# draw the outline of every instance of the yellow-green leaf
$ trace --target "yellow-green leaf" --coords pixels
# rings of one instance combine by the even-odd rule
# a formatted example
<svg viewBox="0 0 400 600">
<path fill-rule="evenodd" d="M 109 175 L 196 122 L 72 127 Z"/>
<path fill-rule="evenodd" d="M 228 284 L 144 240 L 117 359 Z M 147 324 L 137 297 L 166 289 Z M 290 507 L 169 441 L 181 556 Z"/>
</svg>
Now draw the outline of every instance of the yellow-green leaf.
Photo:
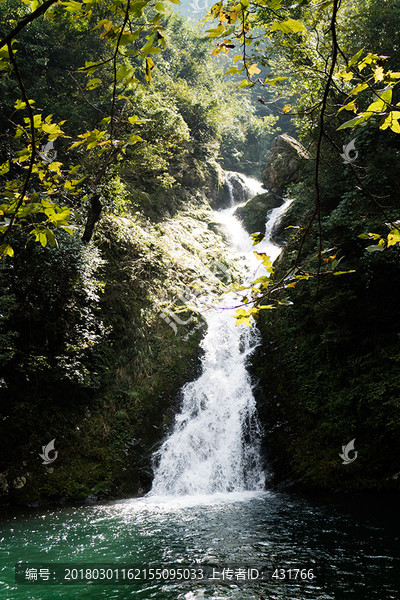
<svg viewBox="0 0 400 600">
<path fill-rule="evenodd" d="M 379 128 L 384 130 L 388 128 L 393 129 L 391 130 L 395 133 L 400 133 L 400 125 L 399 121 L 400 117 L 400 111 L 391 111 L 380 126 L 381 127 Z"/>
<path fill-rule="evenodd" d="M 101 79 L 99 78 L 93 78 L 86 84 L 86 88 L 90 90 L 91 90 L 95 89 L 101 85 Z"/>
<path fill-rule="evenodd" d="M 253 63 L 248 69 L 248 73 L 251 78 L 253 75 L 261 73 L 261 71 L 257 66 L 258 63 Z"/>
<path fill-rule="evenodd" d="M 355 273 L 357 271 L 353 269 L 352 270 L 344 271 L 337 271 L 333 272 L 333 275 L 338 276 L 351 273 Z"/>
<path fill-rule="evenodd" d="M 283 21 L 276 21 L 272 24 L 271 29 L 273 31 L 281 31 L 284 33 L 301 33 L 306 31 L 306 28 L 302 22 L 298 20 L 290 19 L 292 18 L 288 18 Z"/>
<path fill-rule="evenodd" d="M 393 229 L 392 229 L 388 235 L 388 239 L 387 246 L 389 247 L 394 245 L 400 243 L 400 233 L 399 229 L 395 228 Z"/>
<path fill-rule="evenodd" d="M 10 161 L 8 160 L 0 166 L 0 176 L 4 175 L 9 172 L 10 168 Z"/>
<path fill-rule="evenodd" d="M 351 95 L 356 95 L 367 88 L 369 84 L 365 83 L 360 83 L 352 89 L 349 93 Z"/>
<path fill-rule="evenodd" d="M 0 259 L 4 256 L 8 256 L 13 257 L 14 255 L 14 251 L 12 247 L 8 244 L 4 244 L 0 246 Z"/>
<path fill-rule="evenodd" d="M 341 107 L 338 112 L 339 113 L 344 110 L 350 111 L 357 112 L 357 107 L 354 100 L 346 105 Z"/>
<path fill-rule="evenodd" d="M 207 32 L 209 35 L 209 37 L 218 37 L 222 35 L 225 32 L 226 28 L 224 25 L 220 24 L 219 24 L 217 28 L 215 28 L 207 30 Z"/>
<path fill-rule="evenodd" d="M 150 57 L 146 57 L 145 70 L 145 78 L 148 84 L 149 83 L 150 83 L 152 76 L 152 69 L 153 69 L 155 65 L 151 58 Z"/>
</svg>

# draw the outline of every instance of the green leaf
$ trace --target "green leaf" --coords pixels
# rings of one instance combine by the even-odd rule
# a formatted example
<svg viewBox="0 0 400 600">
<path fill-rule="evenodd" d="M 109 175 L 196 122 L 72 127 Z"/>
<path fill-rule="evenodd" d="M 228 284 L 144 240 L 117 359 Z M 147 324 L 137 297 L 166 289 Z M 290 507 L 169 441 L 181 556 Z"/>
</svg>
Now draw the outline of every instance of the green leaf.
<svg viewBox="0 0 400 600">
<path fill-rule="evenodd" d="M 265 237 L 265 235 L 261 233 L 257 232 L 259 233 L 255 233 L 251 234 L 252 242 L 253 240 L 253 245 L 256 245 L 260 243 Z"/>
<path fill-rule="evenodd" d="M 53 232 L 49 229 L 48 228 L 45 230 L 45 234 L 48 242 L 50 246 L 54 246 L 56 243 L 55 237 Z"/>
<path fill-rule="evenodd" d="M 299 33 L 306 32 L 306 28 L 301 21 L 289 18 L 282 21 L 275 21 L 271 27 L 271 31 L 281 31 L 284 33 Z"/>
<path fill-rule="evenodd" d="M 34 127 L 38 129 L 42 122 L 42 118 L 41 114 L 38 114 L 34 115 Z M 29 120 L 25 119 L 26 122 L 27 120 L 29 124 Z"/>
<path fill-rule="evenodd" d="M 393 229 L 392 229 L 388 235 L 388 239 L 387 246 L 389 247 L 394 245 L 400 243 L 400 233 L 399 229 L 395 228 Z"/>
<path fill-rule="evenodd" d="M 44 247 L 46 246 L 48 241 L 46 233 L 44 231 L 35 229 L 30 233 L 35 236 L 35 241 L 38 242 Z"/>
<path fill-rule="evenodd" d="M 254 86 L 256 82 L 251 82 L 247 80 L 242 80 L 238 88 L 253 87 L 255 87 Z"/>
<path fill-rule="evenodd" d="M 27 105 L 26 102 L 21 101 L 23 100 L 18 99 L 15 104 L 14 107 L 18 110 L 20 110 L 25 109 Z"/>
<path fill-rule="evenodd" d="M 383 251 L 385 249 L 384 246 L 378 245 L 367 246 L 366 250 L 371 253 L 374 252 L 379 251 Z"/>
<path fill-rule="evenodd" d="M 132 33 L 126 34 L 128 33 L 124 33 L 121 37 L 120 42 L 120 46 L 124 46 L 129 44 L 133 42 L 137 39 L 138 39 L 140 34 L 139 30 L 137 30 Z"/>
<path fill-rule="evenodd" d="M 78 12 L 82 12 L 82 6 L 81 2 L 79 2 L 72 0 L 68 0 L 70 1 L 61 2 L 60 4 L 64 5 L 67 12 L 76 13 Z"/>
<path fill-rule="evenodd" d="M 132 67 L 125 64 L 123 64 L 118 70 L 116 76 L 116 80 L 119 81 L 132 76 L 134 72 Z"/>
<path fill-rule="evenodd" d="M 237 317 L 234 314 L 233 317 L 236 317 L 236 323 L 235 325 L 237 326 L 242 324 L 252 327 L 252 325 L 251 320 L 249 316 L 243 316 Z"/>
<path fill-rule="evenodd" d="M 264 84 L 273 85 L 280 81 L 287 80 L 288 78 L 289 77 L 279 76 L 272 79 L 269 79 L 268 77 L 264 80 Z"/>
<path fill-rule="evenodd" d="M 362 115 L 357 115 L 356 117 L 344 123 L 340 126 L 339 126 L 337 130 L 342 130 L 347 128 L 351 128 L 355 127 L 360 124 L 366 120 L 364 116 Z"/>
<path fill-rule="evenodd" d="M 92 78 L 86 85 L 86 87 L 87 89 L 92 90 L 100 86 L 101 84 L 101 79 L 97 78 Z"/>
<path fill-rule="evenodd" d="M 142 57 L 146 57 L 149 54 L 153 54 L 161 52 L 161 48 L 153 46 L 153 41 L 152 39 L 143 46 L 143 47 L 140 52 Z"/>
<path fill-rule="evenodd" d="M 244 70 L 243 69 L 239 69 L 236 67 L 231 67 L 224 73 L 224 77 L 225 76 L 229 74 L 233 75 L 234 74 L 240 73 Z"/>
<path fill-rule="evenodd" d="M 357 111 L 357 107 L 354 100 L 351 102 L 341 107 L 338 112 L 339 113 L 344 110 L 356 112 Z"/>
<path fill-rule="evenodd" d="M 368 88 L 368 84 L 366 83 L 360 83 L 352 89 L 349 93 L 351 95 L 356 95 L 367 88 Z"/>
<path fill-rule="evenodd" d="M 9 172 L 10 168 L 10 162 L 8 159 L 6 162 L 1 165 L 0 166 L 0 176 L 4 175 Z"/>
<path fill-rule="evenodd" d="M 127 142 L 127 144 L 132 145 L 136 144 L 138 142 L 143 141 L 143 140 L 140 136 L 136 135 L 131 135 L 133 136 L 130 136 Z"/>
<path fill-rule="evenodd" d="M 218 37 L 222 35 L 226 30 L 226 28 L 224 25 L 220 24 L 219 24 L 217 28 L 210 29 L 206 31 L 209 35 L 209 37 Z"/>
<path fill-rule="evenodd" d="M 350 68 L 357 63 L 358 60 L 361 56 L 364 50 L 364 48 L 363 48 L 355 54 L 350 60 L 348 64 L 348 68 Z"/>
<path fill-rule="evenodd" d="M 254 75 L 261 73 L 261 70 L 257 67 L 258 63 L 253 63 L 248 69 L 248 73 L 251 78 Z"/>
<path fill-rule="evenodd" d="M 388 128 L 389 128 L 396 133 L 400 133 L 400 125 L 399 121 L 400 117 L 400 111 L 391 111 L 381 124 L 380 129 L 384 130 Z"/>
<path fill-rule="evenodd" d="M 361 234 L 359 237 L 363 239 L 370 239 L 377 240 L 381 239 L 381 238 L 380 234 L 372 233 L 370 232 L 366 234 Z"/>
<path fill-rule="evenodd" d="M 52 172 L 54 172 L 58 174 L 59 175 L 61 174 L 60 169 L 63 163 L 56 161 L 54 161 L 48 165 L 48 169 Z"/>
<path fill-rule="evenodd" d="M 288 299 L 282 299 L 278 301 L 278 304 L 284 306 L 289 306 L 293 305 L 293 302 Z"/>
<path fill-rule="evenodd" d="M 150 83 L 152 76 L 152 69 L 153 69 L 155 65 L 151 58 L 147 57 L 146 56 L 145 71 L 145 78 L 148 84 L 149 83 Z"/>
<path fill-rule="evenodd" d="M 29 5 L 32 13 L 33 12 L 38 8 L 39 4 L 39 0 L 22 0 L 24 3 Z"/>
<path fill-rule="evenodd" d="M 375 101 L 369 105 L 365 112 L 368 113 L 383 113 L 385 110 L 386 103 L 382 100 L 378 100 L 376 101 Z"/>
<path fill-rule="evenodd" d="M 144 123 L 148 121 L 148 119 L 139 119 L 141 118 L 136 115 L 132 115 L 134 116 L 128 117 L 128 121 L 133 125 L 143 124 Z"/>
<path fill-rule="evenodd" d="M 392 97 L 393 91 L 392 87 L 388 86 L 385 89 L 378 92 L 376 93 L 380 96 L 378 97 L 383 100 L 386 104 L 390 104 L 392 101 Z"/>
<path fill-rule="evenodd" d="M 49 135 L 49 141 L 53 141 L 63 134 L 63 132 L 60 128 L 56 123 L 51 124 L 45 123 L 43 123 L 42 127 L 42 131 L 43 131 Z"/>
<path fill-rule="evenodd" d="M 8 256 L 12 257 L 14 256 L 14 252 L 13 248 L 9 245 L 8 244 L 4 244 L 0 246 L 0 259 L 4 256 Z"/>
<path fill-rule="evenodd" d="M 333 272 L 333 275 L 338 276 L 351 273 L 355 273 L 357 271 L 355 270 L 349 270 L 347 271 L 337 271 Z"/>
<path fill-rule="evenodd" d="M 90 74 L 96 71 L 99 67 L 99 63 L 94 62 L 90 61 L 85 61 L 85 67 L 81 67 L 77 69 L 77 72 L 83 72 L 89 75 Z"/>
<path fill-rule="evenodd" d="M 254 252 L 255 255 L 258 260 L 261 260 L 263 265 L 267 271 L 267 272 L 272 273 L 274 269 L 273 270 L 272 262 L 269 256 L 264 253 Z"/>
</svg>

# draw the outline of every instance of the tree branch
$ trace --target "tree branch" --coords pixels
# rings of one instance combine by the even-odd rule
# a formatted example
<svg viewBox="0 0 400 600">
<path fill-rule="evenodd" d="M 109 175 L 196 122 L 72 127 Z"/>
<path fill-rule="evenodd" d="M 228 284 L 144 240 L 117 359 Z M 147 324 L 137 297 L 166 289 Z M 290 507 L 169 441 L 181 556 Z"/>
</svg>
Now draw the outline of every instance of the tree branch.
<svg viewBox="0 0 400 600">
<path fill-rule="evenodd" d="M 31 105 L 30 104 L 26 92 L 12 48 L 11 38 L 7 43 L 9 53 L 10 61 L 17 79 L 21 92 L 22 96 L 27 108 L 30 122 L 31 140 L 31 155 L 27 173 L 20 196 L 17 202 L 17 204 L 6 229 L 2 234 L 0 239 L 3 240 L 7 237 L 12 227 L 19 209 L 21 206 L 25 197 L 34 164 L 36 148 L 35 143 L 35 136 L 34 117 Z"/>
<path fill-rule="evenodd" d="M 46 12 L 50 7 L 59 0 L 47 0 L 34 11 L 19 22 L 14 29 L 7 34 L 0 42 L 0 49 L 5 45 L 7 45 L 17 36 L 19 32 L 23 29 L 30 23 Z"/>
</svg>

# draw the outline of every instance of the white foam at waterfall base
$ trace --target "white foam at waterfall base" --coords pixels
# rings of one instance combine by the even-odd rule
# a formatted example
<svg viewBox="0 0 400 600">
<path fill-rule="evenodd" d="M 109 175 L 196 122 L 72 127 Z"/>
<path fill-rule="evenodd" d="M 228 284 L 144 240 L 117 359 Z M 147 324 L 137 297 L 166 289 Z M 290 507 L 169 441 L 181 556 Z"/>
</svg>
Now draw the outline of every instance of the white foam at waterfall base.
<svg viewBox="0 0 400 600">
<path fill-rule="evenodd" d="M 256 329 L 244 325 L 236 326 L 232 314 L 238 298 L 232 293 L 228 293 L 219 307 L 205 315 L 207 323 L 207 332 L 202 343 L 204 354 L 202 361 L 202 373 L 198 379 L 187 384 L 181 389 L 182 407 L 175 419 L 173 430 L 154 457 L 155 470 L 151 496 L 166 496 L 203 495 L 263 490 L 265 486 L 265 475 L 260 455 L 260 431 L 251 381 L 247 368 L 249 358 L 259 343 L 259 335 Z M 250 237 L 234 214 L 237 207 L 233 199 L 232 206 L 215 214 L 231 243 L 232 250 L 240 257 L 243 270 L 243 279 L 249 281 L 255 274 L 262 275 L 261 264 L 254 256 L 254 248 Z M 275 259 L 281 249 L 271 243 L 267 223 L 268 236 L 261 247 L 257 247 L 257 251 L 266 252 Z M 247 195 L 262 192 L 260 183 L 240 174 L 240 179 L 247 187 Z M 276 221 L 284 211 L 280 208 L 271 211 L 269 220 Z"/>
</svg>

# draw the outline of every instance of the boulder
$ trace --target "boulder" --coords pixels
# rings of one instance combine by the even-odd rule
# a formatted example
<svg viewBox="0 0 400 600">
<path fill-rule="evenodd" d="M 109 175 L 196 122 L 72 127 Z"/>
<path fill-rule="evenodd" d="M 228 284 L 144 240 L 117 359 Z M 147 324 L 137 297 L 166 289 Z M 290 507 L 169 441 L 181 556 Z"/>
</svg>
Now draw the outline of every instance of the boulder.
<svg viewBox="0 0 400 600">
<path fill-rule="evenodd" d="M 209 202 L 214 209 L 226 208 L 232 205 L 232 202 L 237 203 L 241 203 L 245 202 L 255 194 L 249 186 L 249 182 L 246 176 L 240 173 L 228 171 L 224 175 L 224 182 L 220 187 L 216 199 Z"/>
<path fill-rule="evenodd" d="M 283 134 L 276 137 L 272 145 L 268 156 L 265 170 L 263 174 L 263 186 L 271 193 L 282 196 L 288 186 L 296 181 L 303 165 L 310 159 L 310 155 L 304 146 L 294 138 L 286 134 Z"/>
<path fill-rule="evenodd" d="M 256 196 L 247 201 L 246 204 L 238 208 L 235 214 L 242 220 L 245 227 L 249 233 L 258 232 L 264 232 L 265 228 L 266 217 L 269 211 L 281 205 L 283 201 L 283 199 L 276 195 L 268 192 Z"/>
</svg>

